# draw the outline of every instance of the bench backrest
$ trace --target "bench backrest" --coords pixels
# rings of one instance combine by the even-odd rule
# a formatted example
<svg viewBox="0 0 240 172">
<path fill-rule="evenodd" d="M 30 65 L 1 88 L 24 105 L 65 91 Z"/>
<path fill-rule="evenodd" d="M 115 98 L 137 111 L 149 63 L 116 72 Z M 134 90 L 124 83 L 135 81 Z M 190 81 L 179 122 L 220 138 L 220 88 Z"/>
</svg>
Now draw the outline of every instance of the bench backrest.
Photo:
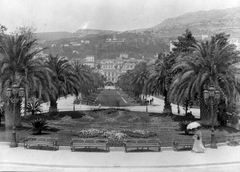
<svg viewBox="0 0 240 172">
<path fill-rule="evenodd" d="M 87 139 L 81 138 L 74 138 L 72 139 L 73 145 L 75 143 L 90 144 L 97 144 L 95 143 L 100 144 L 106 144 L 107 143 L 107 139 L 93 139 L 85 138 Z"/>
<path fill-rule="evenodd" d="M 54 142 L 59 140 L 57 138 L 45 137 L 29 137 L 27 138 L 28 142 Z"/>
<path fill-rule="evenodd" d="M 126 143 L 133 144 L 148 144 L 155 143 L 153 144 L 159 143 L 159 140 L 155 139 L 124 139 L 125 144 Z"/>
</svg>

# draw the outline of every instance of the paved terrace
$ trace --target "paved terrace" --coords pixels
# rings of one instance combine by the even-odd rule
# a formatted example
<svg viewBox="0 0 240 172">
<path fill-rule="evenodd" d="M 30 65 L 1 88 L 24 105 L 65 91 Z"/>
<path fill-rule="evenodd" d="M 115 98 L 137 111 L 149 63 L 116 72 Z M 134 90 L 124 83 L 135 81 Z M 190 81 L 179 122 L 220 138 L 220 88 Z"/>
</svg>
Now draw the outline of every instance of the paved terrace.
<svg viewBox="0 0 240 172">
<path fill-rule="evenodd" d="M 0 171 L 70 171 L 93 172 L 121 172 L 167 172 L 200 172 L 208 170 L 210 172 L 239 172 L 240 166 L 240 146 L 231 147 L 224 144 L 218 145 L 218 149 L 211 149 L 207 147 L 205 153 L 193 153 L 190 151 L 186 151 L 174 152 L 172 148 L 163 148 L 161 152 L 133 152 L 125 153 L 123 148 L 110 148 L 110 153 L 100 152 L 71 152 L 69 146 L 60 146 L 58 151 L 28 149 L 24 149 L 21 144 L 16 148 L 10 148 L 8 143 L 0 143 Z M 59 110 L 73 110 L 73 97 L 69 97 L 66 99 L 59 99 L 58 104 Z M 148 106 L 148 112 L 161 112 L 163 108 L 163 101 L 160 99 L 154 98 L 154 105 Z M 82 105 L 76 105 L 75 110 L 87 110 L 97 107 Z M 134 107 L 126 107 L 131 110 L 136 111 L 146 111 L 146 106 L 138 106 Z M 190 109 L 196 117 L 199 117 L 199 109 Z M 177 105 L 172 105 L 173 112 L 177 114 Z M 42 108 L 47 111 L 49 106 L 45 103 Z M 184 112 L 182 108 L 181 110 L 182 114 Z"/>
<path fill-rule="evenodd" d="M 109 153 L 101 152 L 71 152 L 69 147 L 62 147 L 57 151 L 42 150 L 28 149 L 24 149 L 21 145 L 16 148 L 9 148 L 8 143 L 1 143 L 0 146 L 1 151 L 0 156 L 0 171 L 6 171 L 10 170 L 19 171 L 61 171 L 102 172 L 100 171 L 108 172 L 112 171 L 116 172 L 121 171 L 126 172 L 130 171 L 137 172 L 146 172 L 150 171 L 153 172 L 157 171 L 166 172 L 190 172 L 194 171 L 195 172 L 209 170 L 212 172 L 239 172 L 240 166 L 240 146 L 235 147 L 225 146 L 219 146 L 218 149 L 214 149 L 206 148 L 205 153 L 193 153 L 190 151 L 185 151 L 175 152 L 171 149 L 165 148 L 160 152 L 134 152 L 125 153 L 123 148 L 111 148 Z"/>
</svg>

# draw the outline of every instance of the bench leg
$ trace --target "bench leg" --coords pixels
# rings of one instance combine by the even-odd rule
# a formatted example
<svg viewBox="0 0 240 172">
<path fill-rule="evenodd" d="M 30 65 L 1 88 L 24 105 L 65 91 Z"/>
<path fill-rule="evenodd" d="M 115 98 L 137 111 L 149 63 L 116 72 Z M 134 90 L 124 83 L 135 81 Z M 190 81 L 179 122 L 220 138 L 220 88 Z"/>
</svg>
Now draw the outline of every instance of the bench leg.
<svg viewBox="0 0 240 172">
<path fill-rule="evenodd" d="M 71 151 L 74 152 L 75 150 L 75 148 L 73 147 L 71 147 Z"/>
<path fill-rule="evenodd" d="M 106 148 L 107 152 L 110 152 L 110 148 L 107 146 Z"/>
<path fill-rule="evenodd" d="M 174 151 L 178 151 L 178 146 L 176 145 L 173 146 Z"/>
</svg>

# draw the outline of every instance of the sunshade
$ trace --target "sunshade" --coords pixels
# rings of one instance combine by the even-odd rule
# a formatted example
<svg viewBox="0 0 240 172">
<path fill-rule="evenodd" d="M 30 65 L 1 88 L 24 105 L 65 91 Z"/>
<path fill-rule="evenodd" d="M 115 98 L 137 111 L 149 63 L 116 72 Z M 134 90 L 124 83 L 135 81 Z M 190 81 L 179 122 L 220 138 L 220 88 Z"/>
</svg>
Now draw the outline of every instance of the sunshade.
<svg viewBox="0 0 240 172">
<path fill-rule="evenodd" d="M 192 129 L 202 126 L 197 122 L 192 122 L 187 125 L 187 129 Z"/>
</svg>

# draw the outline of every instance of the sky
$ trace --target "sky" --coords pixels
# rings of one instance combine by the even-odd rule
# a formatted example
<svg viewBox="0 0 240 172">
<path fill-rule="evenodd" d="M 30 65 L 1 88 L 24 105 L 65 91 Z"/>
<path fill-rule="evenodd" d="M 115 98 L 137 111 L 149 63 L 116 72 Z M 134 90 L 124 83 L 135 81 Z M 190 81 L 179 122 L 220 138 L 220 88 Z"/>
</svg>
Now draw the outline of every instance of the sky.
<svg viewBox="0 0 240 172">
<path fill-rule="evenodd" d="M 63 31 L 74 32 L 80 29 L 94 29 L 109 30 L 122 31 L 139 29 L 152 27 L 169 18 L 176 17 L 185 13 L 190 12 L 214 10 L 238 7 L 240 6 L 240 0 L 0 0 L 0 24 L 5 26 L 8 28 L 8 32 L 13 32 L 18 27 L 30 27 L 36 29 L 36 32 L 44 32 Z"/>
</svg>

